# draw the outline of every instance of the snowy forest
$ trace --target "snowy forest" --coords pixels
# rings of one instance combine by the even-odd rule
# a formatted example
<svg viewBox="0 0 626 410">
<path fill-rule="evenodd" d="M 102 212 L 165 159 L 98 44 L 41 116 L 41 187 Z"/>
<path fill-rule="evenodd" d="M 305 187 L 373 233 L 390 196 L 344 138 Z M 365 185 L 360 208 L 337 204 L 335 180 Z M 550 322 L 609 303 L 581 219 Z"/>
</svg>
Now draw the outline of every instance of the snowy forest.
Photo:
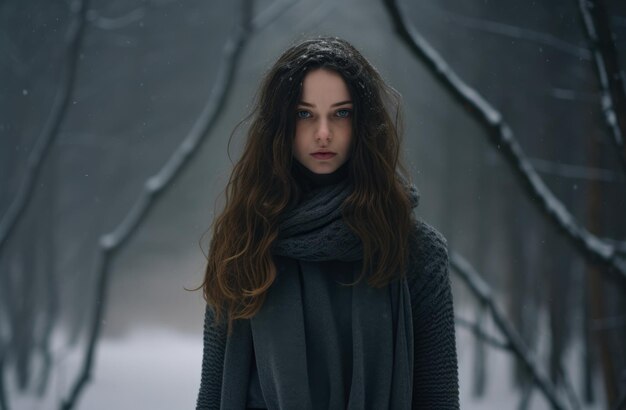
<svg viewBox="0 0 626 410">
<path fill-rule="evenodd" d="M 462 409 L 626 409 L 626 2 L 620 0 L 468 1 L 434 0 L 240 0 L 226 3 L 195 0 L 29 0 L 4 0 L 0 10 L 0 410 L 194 408 L 200 379 L 204 302 L 200 291 L 191 291 L 202 282 L 210 226 L 246 132 L 236 125 L 248 114 L 260 79 L 279 54 L 294 41 L 318 35 L 337 35 L 355 44 L 403 98 L 404 156 L 421 196 L 417 214 L 444 234 L 448 242 L 454 300 Z"/>
</svg>

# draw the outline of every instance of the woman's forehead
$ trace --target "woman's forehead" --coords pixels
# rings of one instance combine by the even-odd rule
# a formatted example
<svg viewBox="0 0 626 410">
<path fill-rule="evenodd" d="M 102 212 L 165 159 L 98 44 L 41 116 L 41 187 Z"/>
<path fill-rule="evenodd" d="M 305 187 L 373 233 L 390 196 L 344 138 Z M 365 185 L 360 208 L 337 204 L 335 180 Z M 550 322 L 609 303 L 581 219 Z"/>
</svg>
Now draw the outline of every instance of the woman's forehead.
<svg viewBox="0 0 626 410">
<path fill-rule="evenodd" d="M 344 80 L 340 74 L 335 71 L 321 68 L 310 71 L 306 76 L 303 81 L 301 100 L 311 105 L 325 105 L 330 106 L 342 102 L 350 100 L 350 93 Z"/>
</svg>

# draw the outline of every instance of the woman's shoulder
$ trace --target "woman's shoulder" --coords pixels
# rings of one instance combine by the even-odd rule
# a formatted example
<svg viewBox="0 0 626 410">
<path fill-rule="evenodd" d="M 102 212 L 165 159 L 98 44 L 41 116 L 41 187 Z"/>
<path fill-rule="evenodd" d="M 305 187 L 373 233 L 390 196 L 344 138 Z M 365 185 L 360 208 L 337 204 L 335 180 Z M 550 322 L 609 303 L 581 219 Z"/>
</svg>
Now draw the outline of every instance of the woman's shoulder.
<svg viewBox="0 0 626 410">
<path fill-rule="evenodd" d="M 414 221 L 409 238 L 409 254 L 408 277 L 410 283 L 433 280 L 437 277 L 441 279 L 448 276 L 448 247 L 446 238 L 434 227 L 422 219 L 418 218 Z"/>
<path fill-rule="evenodd" d="M 448 247 L 446 238 L 434 227 L 422 219 L 418 218 L 413 221 L 412 228 L 409 237 L 410 255 L 416 258 L 422 263 L 426 263 L 433 260 L 447 259 L 447 251 Z"/>
</svg>

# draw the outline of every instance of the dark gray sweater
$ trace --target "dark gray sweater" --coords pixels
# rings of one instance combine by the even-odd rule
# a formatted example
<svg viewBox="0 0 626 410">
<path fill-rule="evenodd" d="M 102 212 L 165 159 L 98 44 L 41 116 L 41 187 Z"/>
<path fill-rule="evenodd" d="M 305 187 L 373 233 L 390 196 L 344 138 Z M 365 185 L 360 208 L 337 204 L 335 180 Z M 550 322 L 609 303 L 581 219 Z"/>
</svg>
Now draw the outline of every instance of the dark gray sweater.
<svg viewBox="0 0 626 410">
<path fill-rule="evenodd" d="M 459 409 L 459 394 L 453 306 L 449 275 L 447 249 L 445 238 L 431 226 L 418 219 L 411 240 L 411 254 L 408 281 L 411 298 L 414 344 L 413 409 Z M 204 346 L 200 389 L 196 409 L 219 409 L 222 389 L 222 375 L 226 337 L 225 326 L 217 327 L 212 326 L 213 317 L 211 309 L 207 308 L 205 312 L 204 339 Z"/>
</svg>

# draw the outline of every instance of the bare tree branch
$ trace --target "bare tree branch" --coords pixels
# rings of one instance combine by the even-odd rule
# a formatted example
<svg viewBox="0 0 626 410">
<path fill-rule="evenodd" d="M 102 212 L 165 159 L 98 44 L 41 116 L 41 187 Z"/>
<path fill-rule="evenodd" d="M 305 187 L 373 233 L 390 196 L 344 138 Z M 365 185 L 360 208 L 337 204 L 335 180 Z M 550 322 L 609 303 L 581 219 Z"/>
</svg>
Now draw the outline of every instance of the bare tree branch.
<svg viewBox="0 0 626 410">
<path fill-rule="evenodd" d="M 472 395 L 475 397 L 482 397 L 485 391 L 487 380 L 486 364 L 487 356 L 485 342 L 480 338 L 476 338 L 473 347 L 473 363 L 472 386 Z M 478 328 L 476 329 L 482 332 L 482 327 L 486 316 L 488 313 L 487 308 L 484 304 L 480 304 L 476 314 L 475 323 Z"/>
<path fill-rule="evenodd" d="M 112 232 L 102 235 L 99 242 L 100 252 L 97 273 L 97 284 L 94 310 L 87 349 L 80 374 L 74 383 L 70 394 L 61 405 L 61 410 L 70 410 L 75 406 L 79 396 L 90 378 L 96 346 L 99 338 L 103 314 L 106 306 L 109 274 L 109 269 L 117 253 L 134 233 L 156 203 L 157 198 L 168 188 L 198 150 L 200 145 L 208 136 L 212 127 L 225 105 L 237 65 L 238 60 L 253 31 L 261 29 L 274 20 L 276 16 L 266 14 L 255 26 L 252 14 L 252 0 L 242 0 L 242 22 L 235 28 L 234 33 L 223 48 L 221 63 L 213 89 L 200 115 L 183 141 L 157 174 L 148 179 L 140 196 L 121 222 Z M 276 14 L 284 12 L 286 8 L 273 8 Z"/>
<path fill-rule="evenodd" d="M 475 337 L 479 338 L 491 346 L 500 350 L 509 351 L 509 353 L 512 349 L 511 345 L 506 341 L 502 341 L 484 331 L 479 324 L 470 320 L 466 319 L 462 317 L 456 316 L 455 319 L 455 323 L 460 326 L 467 329 L 473 333 Z"/>
<path fill-rule="evenodd" d="M 42 359 L 42 368 L 38 372 L 39 381 L 36 391 L 39 396 L 43 395 L 47 386 L 53 367 L 53 355 L 51 351 L 51 340 L 54 326 L 58 319 L 59 313 L 59 284 L 60 282 L 56 276 L 56 272 L 53 269 L 52 272 L 45 272 L 46 299 L 45 312 L 44 316 L 45 320 L 42 333 L 43 335 L 38 342 L 36 348 L 41 351 Z"/>
<path fill-rule="evenodd" d="M 612 182 L 618 181 L 623 182 L 625 179 L 623 174 L 614 172 L 607 169 L 577 165 L 565 164 L 559 163 L 538 158 L 529 158 L 529 161 L 535 169 L 536 171 L 565 178 Z"/>
<path fill-rule="evenodd" d="M 299 2 L 299 0 L 275 0 L 275 1 L 252 18 L 251 25 L 252 30 L 259 30 L 270 25 L 273 22 L 281 15 L 287 11 L 293 6 Z"/>
<path fill-rule="evenodd" d="M 6 392 L 5 391 L 3 386 L 0 392 L 0 410 L 8 410 L 9 408 L 7 402 Z M 0 374 L 0 382 L 4 387 L 4 374 Z M 0 366 L 4 366 L 5 358 L 3 357 L 1 358 L 0 359 Z"/>
<path fill-rule="evenodd" d="M 592 320 L 590 327 L 590 331 L 594 332 L 612 330 L 622 327 L 626 326 L 626 316 L 617 316 L 601 318 Z"/>
<path fill-rule="evenodd" d="M 577 101 L 585 103 L 596 104 L 598 100 L 600 93 L 598 92 L 584 92 L 580 90 L 573 90 L 573 89 L 557 87 L 552 85 L 547 89 L 543 89 L 539 91 L 542 95 L 546 95 L 552 98 L 561 100 L 570 101 Z"/>
<path fill-rule="evenodd" d="M 613 40 L 607 10 L 602 0 L 578 0 L 579 8 L 593 55 L 596 71 L 600 85 L 602 109 L 605 117 L 606 123 L 610 130 L 613 137 L 613 142 L 616 148 L 624 171 L 626 172 L 626 145 L 624 141 L 624 135 L 626 135 L 626 97 L 617 54 Z"/>
<path fill-rule="evenodd" d="M 450 261 L 450 265 L 453 270 L 472 292 L 481 304 L 487 306 L 496 325 L 507 341 L 516 357 L 521 361 L 532 376 L 536 384 L 550 402 L 554 409 L 567 409 L 566 405 L 557 393 L 557 390 L 548 377 L 540 370 L 532 353 L 521 337 L 509 322 L 504 314 L 496 305 L 491 289 L 474 268 L 461 256 L 457 253 L 451 252 Z"/>
<path fill-rule="evenodd" d="M 562 366 L 559 366 L 559 377 L 561 381 L 566 394 L 571 404 L 571 409 L 576 410 L 580 410 L 582 407 L 574 388 L 572 383 L 568 375 L 564 370 Z"/>
<path fill-rule="evenodd" d="M 626 27 L 626 17 L 622 16 L 615 15 L 611 15 L 610 17 L 611 23 L 617 26 L 622 27 Z"/>
<path fill-rule="evenodd" d="M 480 18 L 471 17 L 452 12 L 443 7 L 441 2 L 423 2 L 422 4 L 430 9 L 443 16 L 450 22 L 474 30 L 482 31 L 488 33 L 534 43 L 545 46 L 569 55 L 577 59 L 590 60 L 591 54 L 588 49 L 569 42 L 551 34 L 509 24 Z"/>
<path fill-rule="evenodd" d="M 41 170 L 42 164 L 54 140 L 57 136 L 61 125 L 65 118 L 74 89 L 81 46 L 84 37 L 85 15 L 89 0 L 75 0 L 71 3 L 74 16 L 66 34 L 68 46 L 66 52 L 66 62 L 62 84 L 57 90 L 50 114 L 28 158 L 24 178 L 14 199 L 0 222 L 0 253 L 12 232 L 17 225 L 32 197 L 32 193 L 37 179 Z"/>
<path fill-rule="evenodd" d="M 623 384 L 622 386 L 622 390 L 620 398 L 617 401 L 614 410 L 624 410 L 626 407 L 626 389 Z"/>
<path fill-rule="evenodd" d="M 618 241 L 611 239 L 607 238 L 602 239 L 607 243 L 608 243 L 615 247 L 615 251 L 620 254 L 626 256 L 626 241 Z"/>
<path fill-rule="evenodd" d="M 531 402 L 532 394 L 534 390 L 534 384 L 527 381 L 523 386 L 519 403 L 518 402 L 517 410 L 527 410 Z"/>
<path fill-rule="evenodd" d="M 87 21 L 93 26 L 103 30 L 116 30 L 127 26 L 145 17 L 146 13 L 146 7 L 142 5 L 120 16 L 114 17 L 108 17 L 102 16 L 97 10 L 89 10 L 86 15 Z"/>
<path fill-rule="evenodd" d="M 102 319 L 107 299 L 109 268 L 114 255 L 132 235 L 155 203 L 156 198 L 168 187 L 179 172 L 197 150 L 202 137 L 206 136 L 222 108 L 235 71 L 236 62 L 249 35 L 247 27 L 238 25 L 234 34 L 227 42 L 223 50 L 223 62 L 218 73 L 215 85 L 202 112 L 183 142 L 157 174 L 148 179 L 144 185 L 144 189 L 140 197 L 127 214 L 121 223 L 111 232 L 100 237 L 100 254 L 97 272 L 98 277 L 96 303 L 87 352 L 84 359 L 81 373 L 75 382 L 69 397 L 64 400 L 60 409 L 67 410 L 74 408 L 79 395 L 90 378 L 94 354 L 100 332 Z M 251 1 L 247 0 L 248 6 Z"/>
<path fill-rule="evenodd" d="M 13 328 L 16 315 L 14 314 L 15 308 L 11 297 L 13 292 L 13 287 L 9 272 L 9 269 L 0 270 L 0 304 L 0 410 L 8 410 L 8 404 L 9 400 L 6 390 L 5 372 L 8 353 L 10 349 Z M 2 275 L 4 272 L 4 278 Z"/>
<path fill-rule="evenodd" d="M 0 400 L 0 410 L 9 410 L 7 396 L 5 388 L 5 383 L 4 372 L 6 360 L 6 353 L 7 347 L 4 342 L 0 340 Z"/>
<path fill-rule="evenodd" d="M 535 170 L 527 158 L 520 145 L 515 138 L 513 132 L 503 119 L 502 114 L 493 107 L 474 89 L 468 86 L 451 68 L 439 54 L 412 26 L 408 25 L 395 0 L 382 0 L 391 16 L 398 34 L 415 56 L 425 63 L 445 87 L 486 130 L 491 142 L 506 160 L 525 189 L 532 199 L 532 203 L 539 207 L 543 214 L 551 220 L 582 253 L 587 259 L 600 262 L 610 268 L 602 271 L 608 273 L 626 287 L 626 259 L 616 251 L 615 247 L 603 241 L 578 224 L 573 216 L 559 199 L 554 195 Z"/>
</svg>

